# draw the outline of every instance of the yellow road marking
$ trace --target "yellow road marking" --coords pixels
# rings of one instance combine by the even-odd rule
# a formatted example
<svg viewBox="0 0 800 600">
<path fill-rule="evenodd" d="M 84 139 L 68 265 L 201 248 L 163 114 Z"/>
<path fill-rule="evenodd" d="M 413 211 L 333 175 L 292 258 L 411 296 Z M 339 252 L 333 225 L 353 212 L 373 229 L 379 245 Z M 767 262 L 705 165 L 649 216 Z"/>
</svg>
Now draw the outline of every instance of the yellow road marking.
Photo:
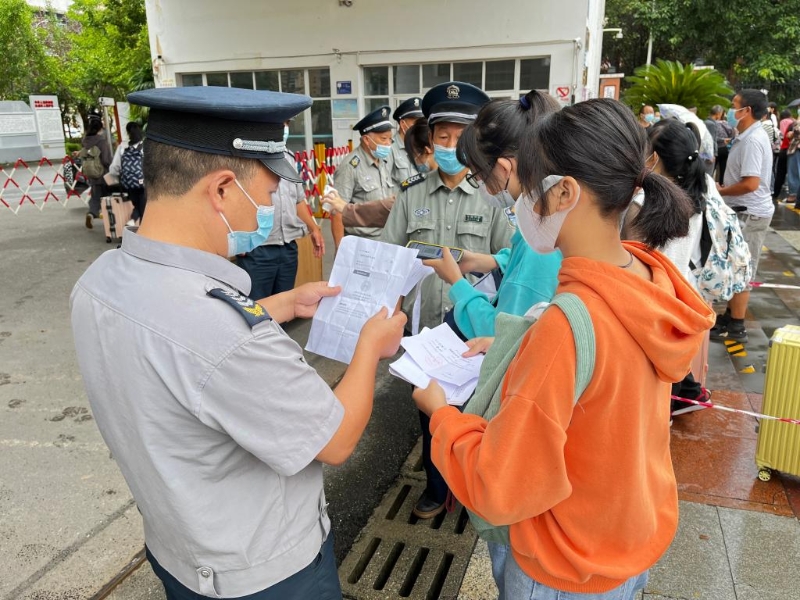
<svg viewBox="0 0 800 600">
<path fill-rule="evenodd" d="M 755 373 L 755 369 L 753 365 L 748 365 L 748 366 L 740 370 L 739 373 L 746 374 L 750 374 Z"/>
<path fill-rule="evenodd" d="M 784 276 L 789 277 L 793 277 L 795 276 L 794 272 L 790 271 L 784 271 L 783 274 Z"/>
<path fill-rule="evenodd" d="M 735 345 L 731 345 L 727 347 L 727 350 L 729 354 L 733 354 L 744 350 L 744 346 L 742 344 L 738 343 Z"/>
</svg>

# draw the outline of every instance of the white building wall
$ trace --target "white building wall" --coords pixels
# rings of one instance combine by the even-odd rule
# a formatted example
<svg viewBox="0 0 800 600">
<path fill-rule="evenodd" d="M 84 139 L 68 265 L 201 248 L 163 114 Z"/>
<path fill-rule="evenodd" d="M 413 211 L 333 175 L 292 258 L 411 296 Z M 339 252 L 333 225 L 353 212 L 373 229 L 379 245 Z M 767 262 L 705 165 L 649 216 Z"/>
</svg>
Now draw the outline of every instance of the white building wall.
<svg viewBox="0 0 800 600">
<path fill-rule="evenodd" d="M 232 71 L 313 68 L 329 67 L 333 99 L 357 99 L 360 116 L 365 112 L 362 68 L 371 65 L 414 64 L 550 56 L 550 92 L 555 95 L 557 87 L 569 87 L 569 101 L 579 101 L 592 96 L 597 87 L 601 51 L 596 42 L 601 42 L 604 0 L 493 0 L 406 0 L 397 3 L 386 0 L 353 0 L 349 8 L 337 0 L 296 0 L 292 2 L 269 0 L 146 0 L 151 48 L 160 85 L 181 85 L 181 74 Z M 343 144 L 354 135 L 344 123 L 334 124 L 334 143 Z M 336 81 L 352 81 L 352 94 L 336 94 Z"/>
</svg>

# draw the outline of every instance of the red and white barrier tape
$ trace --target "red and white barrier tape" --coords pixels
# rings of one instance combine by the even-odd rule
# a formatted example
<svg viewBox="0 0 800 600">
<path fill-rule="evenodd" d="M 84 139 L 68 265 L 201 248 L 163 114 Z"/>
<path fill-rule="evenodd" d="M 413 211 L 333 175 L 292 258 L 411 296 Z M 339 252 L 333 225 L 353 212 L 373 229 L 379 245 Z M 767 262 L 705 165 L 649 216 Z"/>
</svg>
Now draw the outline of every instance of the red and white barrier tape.
<svg viewBox="0 0 800 600">
<path fill-rule="evenodd" d="M 781 284 L 758 282 L 751 282 L 750 285 L 754 288 L 762 288 L 781 289 L 785 289 L 800 290 L 800 286 L 796 285 L 785 284 Z"/>
<path fill-rule="evenodd" d="M 772 420 L 796 425 L 800 425 L 800 419 L 793 419 L 762 414 L 740 409 L 737 409 L 708 402 L 687 399 L 673 395 L 670 399 L 686 403 L 725 411 L 727 412 L 743 414 L 760 419 Z"/>
</svg>

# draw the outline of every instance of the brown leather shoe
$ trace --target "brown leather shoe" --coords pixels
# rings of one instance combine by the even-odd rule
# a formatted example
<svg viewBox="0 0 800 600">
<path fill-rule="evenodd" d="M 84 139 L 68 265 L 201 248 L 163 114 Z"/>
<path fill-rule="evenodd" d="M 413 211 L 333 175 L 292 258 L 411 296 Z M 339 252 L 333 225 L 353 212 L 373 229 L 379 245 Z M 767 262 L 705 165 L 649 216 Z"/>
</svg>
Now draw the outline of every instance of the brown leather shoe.
<svg viewBox="0 0 800 600">
<path fill-rule="evenodd" d="M 85 220 L 85 225 L 87 229 L 93 229 L 93 217 L 92 213 L 88 212 L 87 212 Z"/>
<path fill-rule="evenodd" d="M 444 511 L 445 507 L 445 501 L 439 502 L 429 496 L 426 490 L 420 497 L 412 511 L 412 513 L 420 519 L 429 519 L 434 517 Z"/>
</svg>

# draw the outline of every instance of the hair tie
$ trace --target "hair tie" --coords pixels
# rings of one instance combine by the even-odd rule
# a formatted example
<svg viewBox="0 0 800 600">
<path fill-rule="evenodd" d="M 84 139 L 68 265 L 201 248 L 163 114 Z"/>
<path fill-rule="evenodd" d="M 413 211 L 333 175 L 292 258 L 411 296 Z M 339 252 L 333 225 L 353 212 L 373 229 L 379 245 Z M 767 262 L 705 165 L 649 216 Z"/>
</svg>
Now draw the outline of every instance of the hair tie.
<svg viewBox="0 0 800 600">
<path fill-rule="evenodd" d="M 635 183 L 635 187 L 642 187 L 645 180 L 652 172 L 653 171 L 645 167 L 637 179 Z"/>
<path fill-rule="evenodd" d="M 532 107 L 529 101 L 526 96 L 522 96 L 519 100 L 519 104 L 524 110 L 528 110 Z"/>
<path fill-rule="evenodd" d="M 699 155 L 699 153 L 696 149 L 694 152 L 687 157 L 688 162 L 690 162 L 690 163 L 697 159 Z"/>
</svg>

